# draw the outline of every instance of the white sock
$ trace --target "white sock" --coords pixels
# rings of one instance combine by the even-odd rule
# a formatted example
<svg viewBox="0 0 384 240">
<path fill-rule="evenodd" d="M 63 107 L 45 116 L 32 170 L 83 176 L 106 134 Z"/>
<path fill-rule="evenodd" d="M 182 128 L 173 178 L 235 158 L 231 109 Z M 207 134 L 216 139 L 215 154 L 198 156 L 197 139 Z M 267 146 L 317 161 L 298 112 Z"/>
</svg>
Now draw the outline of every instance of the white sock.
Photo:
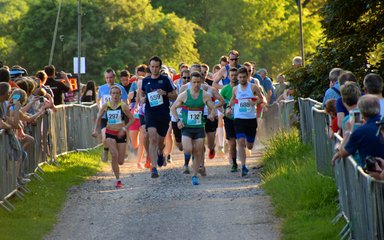
<svg viewBox="0 0 384 240">
<path fill-rule="evenodd" d="M 218 143 L 219 147 L 223 147 L 224 145 L 224 131 L 222 127 L 218 127 L 217 130 L 217 135 Z"/>
</svg>

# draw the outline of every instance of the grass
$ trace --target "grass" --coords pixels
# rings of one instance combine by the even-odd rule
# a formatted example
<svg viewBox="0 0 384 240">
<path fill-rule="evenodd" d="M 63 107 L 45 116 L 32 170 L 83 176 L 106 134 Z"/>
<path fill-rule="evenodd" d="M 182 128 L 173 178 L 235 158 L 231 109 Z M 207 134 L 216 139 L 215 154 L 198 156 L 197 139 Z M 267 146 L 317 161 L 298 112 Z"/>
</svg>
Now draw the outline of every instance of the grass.
<svg viewBox="0 0 384 240">
<path fill-rule="evenodd" d="M 5 240 L 10 239 L 42 239 L 53 227 L 57 220 L 58 214 L 62 208 L 66 199 L 68 190 L 73 186 L 80 184 L 90 176 L 100 171 L 104 164 L 99 160 L 101 155 L 101 148 L 83 153 L 74 153 L 62 156 L 58 159 L 60 167 L 47 165 L 43 166 L 44 174 L 40 175 L 45 179 L 42 181 L 33 180 L 28 186 L 32 193 L 25 194 L 24 202 L 16 198 L 11 199 L 11 203 L 17 208 L 10 213 L 0 208 L 0 227 L 1 239 Z"/>
<path fill-rule="evenodd" d="M 264 166 L 262 180 L 263 178 L 263 187 L 270 196 L 277 215 L 282 218 L 282 239 L 299 239 L 303 240 L 310 239 L 339 239 L 338 234 L 345 223 L 342 219 L 335 225 L 331 224 L 332 219 L 337 215 L 337 193 L 335 181 L 333 179 L 319 175 L 316 170 L 314 155 L 312 146 L 301 144 L 298 130 L 293 130 L 287 133 L 282 132 L 276 134 L 268 144 L 267 150 L 263 158 Z"/>
</svg>

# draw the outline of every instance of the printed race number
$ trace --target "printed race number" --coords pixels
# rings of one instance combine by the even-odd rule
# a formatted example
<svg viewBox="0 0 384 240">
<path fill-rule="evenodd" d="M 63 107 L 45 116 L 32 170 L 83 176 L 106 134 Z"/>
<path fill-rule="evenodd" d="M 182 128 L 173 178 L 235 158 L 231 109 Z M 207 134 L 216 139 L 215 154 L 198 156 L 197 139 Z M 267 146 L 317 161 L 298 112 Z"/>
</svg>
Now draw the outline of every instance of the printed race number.
<svg viewBox="0 0 384 240">
<path fill-rule="evenodd" d="M 189 109 L 188 114 L 187 121 L 187 125 L 201 125 L 202 123 L 202 111 L 190 111 Z"/>
<path fill-rule="evenodd" d="M 162 95 L 161 95 L 156 91 L 152 91 L 154 92 L 151 92 L 147 94 L 149 103 L 150 103 L 150 106 L 153 107 L 158 106 L 163 104 L 163 99 Z"/>
<path fill-rule="evenodd" d="M 118 124 L 122 123 L 121 112 L 121 110 L 108 110 L 107 113 L 108 124 L 112 125 L 114 124 Z"/>
</svg>

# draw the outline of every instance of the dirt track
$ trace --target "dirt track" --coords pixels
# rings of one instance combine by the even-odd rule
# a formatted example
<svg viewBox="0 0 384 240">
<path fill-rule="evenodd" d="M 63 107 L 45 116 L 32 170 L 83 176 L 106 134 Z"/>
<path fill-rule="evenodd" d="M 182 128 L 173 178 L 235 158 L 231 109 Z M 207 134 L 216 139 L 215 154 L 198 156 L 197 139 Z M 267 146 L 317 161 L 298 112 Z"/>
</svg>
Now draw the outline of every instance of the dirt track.
<svg viewBox="0 0 384 240">
<path fill-rule="evenodd" d="M 54 229 L 45 239 L 174 239 L 239 239 L 246 240 L 279 239 L 278 220 L 272 216 L 273 211 L 268 197 L 260 187 L 259 170 L 255 169 L 262 152 L 254 149 L 248 165 L 250 169 L 249 177 L 245 178 L 240 177 L 239 173 L 230 173 L 228 161 L 221 154 L 212 160 L 207 159 L 207 177 L 200 179 L 202 183 L 198 186 L 191 186 L 191 176 L 182 174 L 181 169 L 183 162 L 181 153 L 174 150 L 173 163 L 160 169 L 158 179 L 151 179 L 147 170 L 140 170 L 136 168 L 135 161 L 129 161 L 121 168 L 124 188 L 117 190 L 113 187 L 113 175 L 109 166 L 97 176 L 92 177 L 83 185 L 72 188 L 64 208 Z"/>
</svg>

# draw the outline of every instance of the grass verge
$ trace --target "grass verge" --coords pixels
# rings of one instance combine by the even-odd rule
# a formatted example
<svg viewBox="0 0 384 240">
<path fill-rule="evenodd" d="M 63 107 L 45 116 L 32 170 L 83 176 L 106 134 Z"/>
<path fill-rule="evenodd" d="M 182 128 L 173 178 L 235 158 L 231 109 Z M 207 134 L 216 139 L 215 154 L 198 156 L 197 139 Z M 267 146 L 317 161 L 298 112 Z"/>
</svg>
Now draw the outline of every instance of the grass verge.
<svg viewBox="0 0 384 240">
<path fill-rule="evenodd" d="M 335 181 L 333 179 L 319 175 L 316 170 L 314 155 L 312 146 L 301 144 L 298 130 L 293 130 L 287 133 L 282 132 L 275 135 L 268 144 L 265 154 L 263 158 L 264 166 L 262 178 L 265 191 L 271 196 L 273 205 L 277 215 L 282 218 L 282 238 L 295 240 L 299 239 L 303 240 L 308 239 L 339 239 L 338 234 L 345 223 L 342 219 L 335 226 L 330 222 L 337 215 L 337 193 Z"/>
<path fill-rule="evenodd" d="M 0 209 L 0 227 L 1 239 L 42 239 L 53 227 L 57 220 L 57 217 L 65 202 L 68 190 L 73 186 L 78 185 L 92 175 L 100 171 L 104 164 L 99 160 L 101 155 L 101 148 L 87 152 L 75 153 L 62 156 L 58 158 L 61 167 L 47 165 L 43 166 L 44 174 L 40 175 L 45 179 L 42 181 L 33 180 L 28 186 L 32 193 L 25 194 L 24 202 L 16 198 L 11 199 L 11 203 L 17 208 L 9 213 L 4 210 Z"/>
</svg>

